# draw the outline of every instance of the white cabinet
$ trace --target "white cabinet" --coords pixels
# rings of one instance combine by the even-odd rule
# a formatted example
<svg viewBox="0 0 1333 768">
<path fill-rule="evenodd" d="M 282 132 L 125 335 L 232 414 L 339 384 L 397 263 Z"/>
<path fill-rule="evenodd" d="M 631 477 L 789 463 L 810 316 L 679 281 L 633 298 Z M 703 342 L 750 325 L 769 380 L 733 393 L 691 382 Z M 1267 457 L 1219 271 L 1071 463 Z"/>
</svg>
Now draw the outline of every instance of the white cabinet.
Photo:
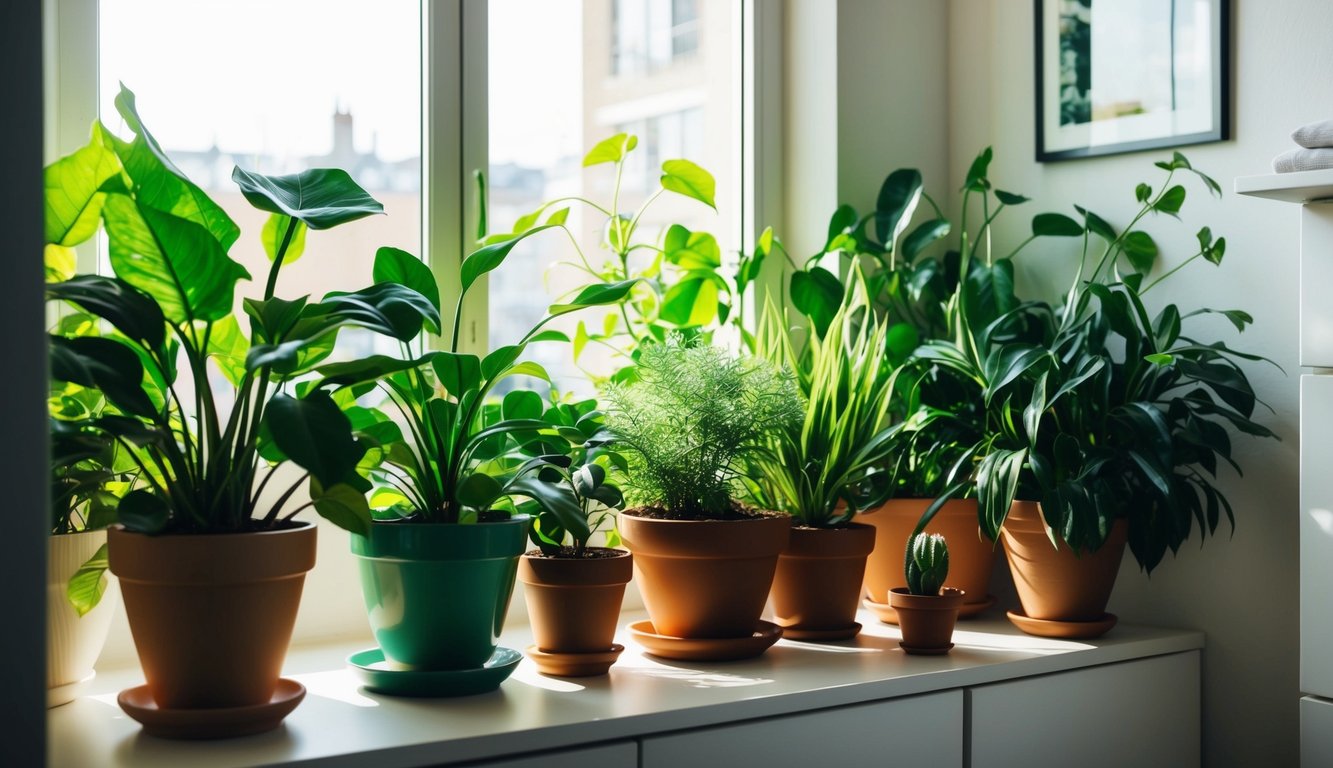
<svg viewBox="0 0 1333 768">
<path fill-rule="evenodd" d="M 1200 765 L 1200 685 L 1199 652 L 1194 651 L 976 687 L 970 690 L 970 724 L 971 768 L 1012 768 L 1043 765 L 1077 765 L 1083 768 L 1134 766 L 1138 768 L 1183 768 Z"/>
<path fill-rule="evenodd" d="M 1328 299 L 1329 287 L 1333 285 L 1333 203 L 1305 204 L 1301 210 L 1300 303 L 1300 365 L 1304 367 L 1333 368 L 1333 303 Z"/>
<path fill-rule="evenodd" d="M 587 748 L 540 754 L 485 763 L 476 768 L 638 768 L 638 748 L 636 742 L 628 741 Z"/>
<path fill-rule="evenodd" d="M 1300 435 L 1300 556 L 1301 568 L 1300 591 L 1301 660 L 1300 669 L 1300 691 L 1322 697 L 1333 698 L 1333 654 L 1329 653 L 1327 639 L 1333 636 L 1333 616 L 1328 585 L 1333 584 L 1333 470 L 1333 385 L 1333 376 L 1304 374 L 1301 378 Z M 1327 260 L 1333 265 L 1333 252 Z M 1333 313 L 1333 301 L 1327 308 Z"/>
<path fill-rule="evenodd" d="M 1333 765 L 1333 702 L 1315 697 L 1305 697 L 1300 700 L 1301 762 L 1303 768 L 1320 768 Z"/>
<path fill-rule="evenodd" d="M 679 768 L 685 766 L 753 766 L 818 768 L 828 766 L 872 766 L 876 765 L 947 766 L 962 768 L 963 757 L 964 692 L 957 690 L 692 731 L 642 739 L 642 768 Z"/>
</svg>

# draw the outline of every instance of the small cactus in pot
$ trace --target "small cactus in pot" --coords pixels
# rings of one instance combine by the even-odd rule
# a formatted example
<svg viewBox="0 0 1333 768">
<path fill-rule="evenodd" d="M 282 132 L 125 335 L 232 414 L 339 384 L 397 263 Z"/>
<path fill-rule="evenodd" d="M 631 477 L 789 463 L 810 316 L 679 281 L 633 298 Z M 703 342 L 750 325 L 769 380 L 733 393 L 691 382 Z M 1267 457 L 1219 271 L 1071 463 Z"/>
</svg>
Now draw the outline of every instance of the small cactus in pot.
<svg viewBox="0 0 1333 768">
<path fill-rule="evenodd" d="M 931 655 L 947 653 L 954 645 L 951 640 L 959 609 L 964 599 L 964 591 L 942 587 L 948 575 L 949 562 L 947 542 L 942 535 L 919 533 L 910 538 L 906 548 L 904 570 L 908 586 L 893 589 L 890 593 L 890 603 L 897 612 L 902 636 L 901 646 L 907 653 Z"/>
</svg>

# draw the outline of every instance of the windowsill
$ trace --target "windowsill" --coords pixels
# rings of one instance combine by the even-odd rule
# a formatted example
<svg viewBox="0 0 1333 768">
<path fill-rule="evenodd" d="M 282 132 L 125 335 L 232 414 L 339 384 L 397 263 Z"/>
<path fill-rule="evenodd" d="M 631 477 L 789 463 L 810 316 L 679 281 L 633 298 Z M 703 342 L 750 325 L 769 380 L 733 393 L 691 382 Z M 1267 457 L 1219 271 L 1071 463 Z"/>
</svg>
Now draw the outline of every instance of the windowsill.
<svg viewBox="0 0 1333 768">
<path fill-rule="evenodd" d="M 211 743 L 166 741 L 147 736 L 116 706 L 116 691 L 143 681 L 138 667 L 101 672 L 90 694 L 49 713 L 50 764 L 64 766 L 189 766 L 197 768 L 292 764 L 328 766 L 373 763 L 378 768 L 463 762 L 583 745 L 970 686 L 1202 648 L 1201 632 L 1118 625 L 1107 637 L 1090 641 L 1053 640 L 1022 635 L 996 610 L 980 619 L 960 622 L 952 654 L 939 657 L 908 657 L 897 647 L 898 631 L 863 611 L 858 619 L 866 628 L 854 642 L 824 645 L 783 640 L 757 660 L 713 664 L 664 661 L 644 656 L 623 630 L 617 638 L 627 649 L 608 677 L 548 679 L 526 659 L 499 692 L 461 699 L 404 699 L 364 693 L 344 666 L 344 657 L 363 646 L 334 644 L 293 648 L 288 658 L 285 673 L 307 686 L 307 698 L 277 731 L 258 736 Z M 531 642 L 526 626 L 507 631 L 501 644 L 522 650 Z M 642 614 L 622 615 L 622 628 Z"/>
</svg>

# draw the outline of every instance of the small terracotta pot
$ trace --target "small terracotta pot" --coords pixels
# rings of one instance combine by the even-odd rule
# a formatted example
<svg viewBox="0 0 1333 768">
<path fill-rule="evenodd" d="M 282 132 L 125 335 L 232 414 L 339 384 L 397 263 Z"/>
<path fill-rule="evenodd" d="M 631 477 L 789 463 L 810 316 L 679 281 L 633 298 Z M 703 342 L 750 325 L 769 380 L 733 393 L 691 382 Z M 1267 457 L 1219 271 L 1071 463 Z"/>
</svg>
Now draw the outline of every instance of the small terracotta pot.
<svg viewBox="0 0 1333 768">
<path fill-rule="evenodd" d="M 1116 520 L 1104 545 L 1095 552 L 1084 552 L 1077 555 L 1062 541 L 1054 547 L 1049 537 L 1037 502 L 1018 501 L 1013 504 L 1000 532 L 1020 601 L 1027 617 L 1040 620 L 1084 622 L 1103 618 L 1121 562 L 1127 539 L 1127 522 L 1122 519 Z"/>
<path fill-rule="evenodd" d="M 80 616 L 68 600 L 67 591 L 69 580 L 87 560 L 93 556 L 107 540 L 106 530 L 97 530 L 51 536 L 49 540 L 47 620 L 47 660 L 48 708 L 71 702 L 79 693 L 82 685 L 94 675 L 94 665 L 103 648 L 119 599 L 118 580 L 108 574 L 105 590 L 99 603 L 85 615 Z"/>
<path fill-rule="evenodd" d="M 959 611 L 965 597 L 963 591 L 952 588 L 943 588 L 940 595 L 911 595 L 906 587 L 894 587 L 889 594 L 889 603 L 897 611 L 902 638 L 901 645 L 909 653 L 935 653 L 946 652 L 952 645 L 952 637 Z"/>
<path fill-rule="evenodd" d="M 793 527 L 788 545 L 779 558 L 772 589 L 775 622 L 791 636 L 807 633 L 821 634 L 846 628 L 846 637 L 854 636 L 859 628 L 855 623 L 855 616 L 860 600 L 867 559 L 875 545 L 876 529 L 869 525 L 853 523 L 839 528 L 817 528 Z"/>
<path fill-rule="evenodd" d="M 949 545 L 950 569 L 944 586 L 959 589 L 966 593 L 965 604 L 983 604 L 988 598 L 996 547 L 980 530 L 976 499 L 954 499 L 945 503 L 925 529 L 927 533 L 943 534 Z M 878 532 L 875 547 L 868 560 L 865 582 L 865 591 L 869 599 L 877 603 L 889 603 L 888 594 L 893 587 L 905 586 L 904 559 L 908 539 L 933 499 L 894 499 L 874 510 L 857 516 L 857 521 L 877 527 Z"/>
<path fill-rule="evenodd" d="M 307 522 L 288 529 L 248 533 L 149 536 L 114 527 L 108 531 L 109 569 L 119 577 L 127 616 L 149 689 L 158 706 L 164 709 L 222 708 L 253 706 L 268 703 L 274 693 L 293 630 L 306 573 L 315 565 L 317 529 Z"/>
<path fill-rule="evenodd" d="M 656 634 L 685 638 L 732 638 L 749 636 L 755 631 L 771 587 L 779 555 L 788 543 L 791 523 L 790 516 L 773 513 L 739 520 L 668 520 L 641 516 L 637 510 L 626 510 L 619 519 L 621 538 L 634 555 L 634 571 Z"/>
<path fill-rule="evenodd" d="M 525 584 L 525 594 L 535 643 L 539 650 L 550 653 L 589 653 L 606 651 L 612 647 L 625 587 L 633 573 L 631 553 L 625 551 L 600 549 L 615 554 L 609 557 L 585 558 L 546 557 L 533 553 L 524 554 L 519 562 L 518 579 Z"/>
</svg>

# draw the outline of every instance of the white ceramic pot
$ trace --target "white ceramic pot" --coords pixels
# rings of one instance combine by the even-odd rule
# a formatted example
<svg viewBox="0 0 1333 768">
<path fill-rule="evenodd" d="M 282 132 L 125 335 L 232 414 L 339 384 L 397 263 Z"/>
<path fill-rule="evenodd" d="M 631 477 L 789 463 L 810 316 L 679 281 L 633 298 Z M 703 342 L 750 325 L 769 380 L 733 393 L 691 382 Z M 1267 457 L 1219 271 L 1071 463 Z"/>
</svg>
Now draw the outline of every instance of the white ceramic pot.
<svg viewBox="0 0 1333 768">
<path fill-rule="evenodd" d="M 95 678 L 94 665 L 104 646 L 119 597 L 118 583 L 108 570 L 105 577 L 109 580 L 101 600 L 93 610 L 81 617 L 67 599 L 66 592 L 69 579 L 106 541 L 106 532 L 101 530 L 71 534 L 49 536 L 47 647 L 48 708 L 71 702 Z"/>
</svg>

